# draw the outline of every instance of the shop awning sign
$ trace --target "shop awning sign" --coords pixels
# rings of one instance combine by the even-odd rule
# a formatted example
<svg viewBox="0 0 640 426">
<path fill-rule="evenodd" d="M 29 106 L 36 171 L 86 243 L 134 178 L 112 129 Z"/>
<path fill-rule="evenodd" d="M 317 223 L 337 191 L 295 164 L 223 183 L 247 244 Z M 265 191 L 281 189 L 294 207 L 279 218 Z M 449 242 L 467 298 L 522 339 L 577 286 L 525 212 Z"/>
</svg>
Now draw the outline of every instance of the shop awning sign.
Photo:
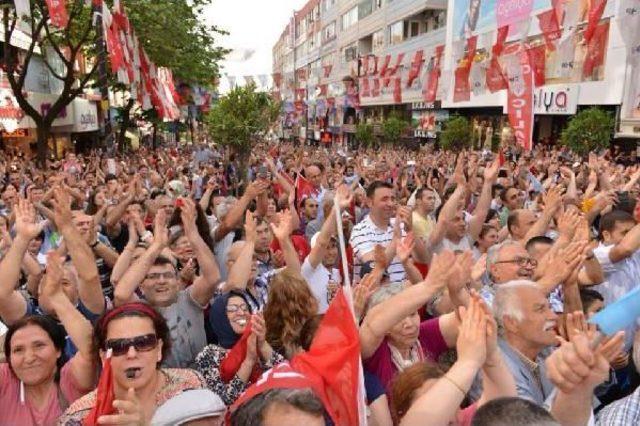
<svg viewBox="0 0 640 426">
<path fill-rule="evenodd" d="M 534 89 L 534 114 L 541 115 L 571 115 L 576 113 L 578 103 L 579 85 L 551 85 Z"/>
</svg>

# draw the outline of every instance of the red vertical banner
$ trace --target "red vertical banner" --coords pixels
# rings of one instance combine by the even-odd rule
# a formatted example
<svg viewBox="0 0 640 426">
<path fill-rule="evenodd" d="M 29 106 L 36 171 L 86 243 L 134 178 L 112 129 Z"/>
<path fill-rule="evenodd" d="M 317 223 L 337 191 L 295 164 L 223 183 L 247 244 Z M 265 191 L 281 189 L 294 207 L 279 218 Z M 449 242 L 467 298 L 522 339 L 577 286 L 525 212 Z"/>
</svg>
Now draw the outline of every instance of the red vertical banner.
<svg viewBox="0 0 640 426">
<path fill-rule="evenodd" d="M 561 32 L 557 18 L 556 11 L 555 9 L 551 9 L 547 11 L 537 15 L 538 20 L 540 29 L 544 37 L 548 50 L 552 51 L 555 50 L 555 46 L 554 41 L 558 40 L 561 36 Z"/>
<path fill-rule="evenodd" d="M 369 83 L 369 79 L 368 77 L 364 77 L 360 79 L 360 96 L 363 97 L 370 97 L 371 95 L 370 87 Z"/>
<path fill-rule="evenodd" d="M 372 97 L 376 97 L 380 96 L 380 79 L 378 78 L 374 78 L 373 81 L 373 86 L 371 95 Z"/>
<path fill-rule="evenodd" d="M 389 67 L 391 59 L 391 55 L 386 55 L 379 72 L 380 73 L 380 77 L 384 77 Z"/>
<path fill-rule="evenodd" d="M 361 76 L 367 76 L 369 72 L 369 57 L 368 55 L 361 57 Z"/>
<path fill-rule="evenodd" d="M 493 55 L 490 61 L 489 66 L 487 70 L 486 77 L 486 84 L 490 91 L 493 93 L 500 90 L 507 89 L 508 87 L 508 83 L 506 78 L 503 72 L 497 57 Z"/>
<path fill-rule="evenodd" d="M 323 65 L 324 77 L 325 78 L 331 77 L 330 76 L 332 69 L 332 65 L 325 65 L 324 67 Z"/>
<path fill-rule="evenodd" d="M 525 150 L 532 150 L 533 116 L 533 74 L 528 55 L 526 50 L 523 49 L 513 54 L 507 70 L 509 77 L 509 87 L 508 91 L 507 108 L 509 121 L 514 131 L 517 143 L 521 145 Z"/>
<path fill-rule="evenodd" d="M 441 63 L 444 50 L 444 45 L 438 45 L 435 49 L 435 53 L 433 58 L 433 62 L 430 69 L 424 79 L 423 94 L 423 98 L 425 102 L 434 102 L 436 99 L 438 84 L 441 71 Z"/>
<path fill-rule="evenodd" d="M 471 90 L 469 81 L 470 71 L 470 67 L 458 67 L 455 71 L 455 77 L 454 94 L 453 101 L 456 102 L 466 101 L 470 100 L 470 96 Z"/>
<path fill-rule="evenodd" d="M 50 19 L 53 26 L 60 28 L 66 28 L 69 18 L 64 0 L 46 0 L 48 10 Z"/>
<path fill-rule="evenodd" d="M 528 48 L 527 52 L 529 56 L 529 62 L 531 66 L 533 75 L 534 83 L 535 87 L 539 87 L 545 85 L 545 74 L 546 52 L 545 45 L 539 45 L 539 46 Z"/>
<path fill-rule="evenodd" d="M 471 63 L 473 60 L 475 55 L 477 44 L 478 35 L 475 36 L 469 37 L 467 40 L 466 49 L 467 53 L 466 55 L 466 59 L 469 68 L 471 67 Z"/>
<path fill-rule="evenodd" d="M 607 0 L 594 0 L 591 5 L 588 15 L 588 23 L 586 28 L 584 32 L 584 39 L 586 43 L 589 43 L 592 38 L 595 34 L 596 29 L 604 11 L 605 7 L 607 3 Z"/>
<path fill-rule="evenodd" d="M 590 40 L 587 45 L 587 53 L 583 65 L 583 78 L 586 78 L 592 75 L 595 68 L 604 64 L 604 59 L 606 47 L 608 39 L 609 26 L 609 22 L 606 22 L 596 27 Z"/>
<path fill-rule="evenodd" d="M 375 56 L 373 56 L 373 61 L 374 67 L 372 73 L 372 75 L 377 75 L 378 71 L 378 67 L 379 57 Z"/>
<path fill-rule="evenodd" d="M 397 76 L 399 77 L 395 77 L 394 82 L 394 86 L 393 95 L 394 103 L 398 104 L 402 103 L 402 90 L 401 77 Z"/>
<path fill-rule="evenodd" d="M 422 68 L 424 51 L 420 49 L 415 52 L 411 65 L 411 67 L 408 74 L 406 87 L 409 88 L 412 86 L 413 82 L 418 76 Z"/>
</svg>

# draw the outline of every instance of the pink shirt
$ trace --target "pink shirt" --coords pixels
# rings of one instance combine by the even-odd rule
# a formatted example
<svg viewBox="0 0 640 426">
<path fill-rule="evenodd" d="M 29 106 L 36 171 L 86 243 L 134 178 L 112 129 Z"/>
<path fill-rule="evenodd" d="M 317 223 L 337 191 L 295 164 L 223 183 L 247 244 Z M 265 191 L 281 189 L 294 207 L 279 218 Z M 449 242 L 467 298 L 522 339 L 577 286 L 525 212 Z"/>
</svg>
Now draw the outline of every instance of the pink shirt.
<svg viewBox="0 0 640 426">
<path fill-rule="evenodd" d="M 392 360 L 391 351 L 388 345 L 387 337 L 385 338 L 373 355 L 364 361 L 364 368 L 379 378 L 382 384 L 389 394 L 389 385 L 393 377 L 397 374 L 397 370 Z M 426 358 L 436 362 L 440 355 L 446 351 L 448 347 L 440 330 L 438 318 L 425 321 L 420 324 L 419 336 L 418 338 Z"/>
<path fill-rule="evenodd" d="M 83 395 L 85 391 L 80 388 L 72 374 L 69 361 L 63 367 L 60 374 L 59 388 L 66 401 L 59 401 L 59 396 L 57 391 L 52 392 L 47 403 L 41 410 L 31 408 L 28 399 L 24 405 L 20 402 L 20 382 L 15 375 L 11 372 L 7 363 L 0 364 L 0 425 L 33 425 L 44 426 L 55 425 L 58 419 L 69 404 Z"/>
</svg>

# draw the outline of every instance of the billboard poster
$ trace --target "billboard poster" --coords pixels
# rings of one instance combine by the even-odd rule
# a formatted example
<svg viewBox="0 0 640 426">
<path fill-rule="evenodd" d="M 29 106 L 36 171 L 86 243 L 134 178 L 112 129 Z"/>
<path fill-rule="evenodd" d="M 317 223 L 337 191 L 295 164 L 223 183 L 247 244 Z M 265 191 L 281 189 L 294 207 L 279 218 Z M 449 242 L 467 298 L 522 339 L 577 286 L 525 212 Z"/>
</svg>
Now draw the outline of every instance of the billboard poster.
<svg viewBox="0 0 640 426">
<path fill-rule="evenodd" d="M 521 21 L 526 17 L 530 16 L 536 12 L 551 8 L 551 4 L 550 0 L 453 0 L 454 7 L 453 12 L 453 31 L 454 39 L 465 39 L 475 34 L 497 28 L 506 25 Z"/>
</svg>

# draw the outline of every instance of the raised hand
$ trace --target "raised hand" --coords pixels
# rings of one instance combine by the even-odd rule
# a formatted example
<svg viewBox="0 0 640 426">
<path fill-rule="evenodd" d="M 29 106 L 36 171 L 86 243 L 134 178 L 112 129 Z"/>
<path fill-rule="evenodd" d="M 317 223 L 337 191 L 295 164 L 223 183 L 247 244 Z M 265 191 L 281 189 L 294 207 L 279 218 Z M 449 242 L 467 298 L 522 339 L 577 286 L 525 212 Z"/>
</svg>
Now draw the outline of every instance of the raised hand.
<svg viewBox="0 0 640 426">
<path fill-rule="evenodd" d="M 98 424 L 137 426 L 142 426 L 149 423 L 145 421 L 143 408 L 133 388 L 129 388 L 125 400 L 114 400 L 113 406 L 119 414 L 105 415 L 98 417 Z"/>
<path fill-rule="evenodd" d="M 59 296 L 66 297 L 63 292 L 62 288 L 63 270 L 63 259 L 59 252 L 51 251 L 47 256 L 47 263 L 45 276 L 40 285 L 38 297 L 44 297 L 50 300 L 52 300 Z"/>
<path fill-rule="evenodd" d="M 354 195 L 347 185 L 343 184 L 337 188 L 336 192 L 335 199 L 341 209 L 347 209 L 350 205 L 353 199 Z"/>
<path fill-rule="evenodd" d="M 485 182 L 488 182 L 495 183 L 497 180 L 500 168 L 500 164 L 498 159 L 497 159 L 492 162 L 490 166 L 485 167 L 483 175 Z"/>
<path fill-rule="evenodd" d="M 369 273 L 363 277 L 359 284 L 353 288 L 353 299 L 355 315 L 359 320 L 364 315 L 365 309 L 369 299 L 371 296 L 379 287 L 378 277 L 374 273 Z"/>
<path fill-rule="evenodd" d="M 196 222 L 197 218 L 197 212 L 195 204 L 190 198 L 180 198 L 182 204 L 180 210 L 180 214 L 185 234 L 185 235 L 190 236 L 198 233 Z"/>
<path fill-rule="evenodd" d="M 271 229 L 275 237 L 280 241 L 289 238 L 289 237 L 293 231 L 293 213 L 288 209 L 284 211 L 277 214 L 278 220 L 279 218 L 277 225 L 273 223 L 270 224 Z"/>
<path fill-rule="evenodd" d="M 249 241 L 255 242 L 257 238 L 257 232 L 256 230 L 257 226 L 257 222 L 254 216 L 251 211 L 247 210 L 245 214 L 245 222 L 244 227 L 246 240 Z"/>
<path fill-rule="evenodd" d="M 485 253 L 475 262 L 471 270 L 471 277 L 474 282 L 480 280 L 486 271 L 486 266 L 487 254 Z"/>
<path fill-rule="evenodd" d="M 549 190 L 544 198 L 545 209 L 549 209 L 549 213 L 555 214 L 562 205 L 562 187 L 558 186 L 554 186 Z"/>
<path fill-rule="evenodd" d="M 376 244 L 374 248 L 374 261 L 375 267 L 374 269 L 383 271 L 386 270 L 389 265 L 385 251 L 385 249 L 381 244 Z"/>
<path fill-rule="evenodd" d="M 39 235 L 43 228 L 43 225 L 36 223 L 36 213 L 32 204 L 27 200 L 20 198 L 14 207 L 15 217 L 15 224 L 16 236 L 29 241 Z"/>
<path fill-rule="evenodd" d="M 245 194 L 252 199 L 254 199 L 267 191 L 270 185 L 270 182 L 258 179 L 248 185 L 245 191 Z"/>
<path fill-rule="evenodd" d="M 399 206 L 397 210 L 397 217 L 396 221 L 400 220 L 404 225 L 404 230 L 407 232 L 411 231 L 412 227 L 412 212 L 410 207 L 406 206 Z"/>
<path fill-rule="evenodd" d="M 458 362 L 464 363 L 473 369 L 480 369 L 485 363 L 487 356 L 487 316 L 481 307 L 477 298 L 472 298 L 468 308 L 460 307 L 459 310 L 461 319 L 456 346 L 458 354 Z"/>
<path fill-rule="evenodd" d="M 406 237 L 397 242 L 396 249 L 396 253 L 401 262 L 404 263 L 409 260 L 415 245 L 415 239 L 413 233 L 409 233 Z"/>
<path fill-rule="evenodd" d="M 570 240 L 573 239 L 577 229 L 581 221 L 581 217 L 577 210 L 573 209 L 568 209 L 563 213 L 558 220 L 558 230 L 561 235 L 566 236 L 566 238 Z"/>
<path fill-rule="evenodd" d="M 164 210 L 159 210 L 156 215 L 154 221 L 154 230 L 153 237 L 154 239 L 153 244 L 161 248 L 166 248 L 169 244 L 169 232 L 167 226 L 167 221 L 166 214 Z"/>
<path fill-rule="evenodd" d="M 429 272 L 424 282 L 428 287 L 432 287 L 436 289 L 441 289 L 445 287 L 452 272 L 452 267 L 455 261 L 455 255 L 450 250 L 446 250 L 438 254 L 434 254 Z"/>
</svg>

